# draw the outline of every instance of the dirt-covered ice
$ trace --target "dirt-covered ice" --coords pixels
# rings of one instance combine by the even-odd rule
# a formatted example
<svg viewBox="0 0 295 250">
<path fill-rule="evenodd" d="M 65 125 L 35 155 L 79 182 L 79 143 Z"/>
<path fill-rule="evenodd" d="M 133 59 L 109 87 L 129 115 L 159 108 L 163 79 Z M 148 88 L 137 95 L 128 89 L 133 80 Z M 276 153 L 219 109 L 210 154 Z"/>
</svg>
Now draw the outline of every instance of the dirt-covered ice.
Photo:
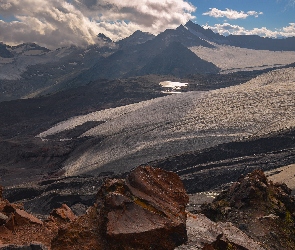
<svg viewBox="0 0 295 250">
<path fill-rule="evenodd" d="M 249 137 L 263 135 L 290 128 L 295 126 L 295 68 L 288 68 L 267 73 L 241 85 L 205 92 L 188 92 L 159 98 L 122 107 L 95 112 L 88 115 L 74 117 L 58 124 L 52 128 L 38 135 L 45 140 L 48 135 L 53 135 L 59 132 L 72 129 L 88 121 L 103 121 L 105 122 L 84 133 L 81 137 L 90 138 L 101 138 L 98 144 L 90 144 L 89 149 L 85 146 L 65 163 L 64 169 L 68 175 L 92 172 L 108 171 L 119 172 L 153 160 L 190 151 L 211 147 L 218 144 Z"/>
</svg>

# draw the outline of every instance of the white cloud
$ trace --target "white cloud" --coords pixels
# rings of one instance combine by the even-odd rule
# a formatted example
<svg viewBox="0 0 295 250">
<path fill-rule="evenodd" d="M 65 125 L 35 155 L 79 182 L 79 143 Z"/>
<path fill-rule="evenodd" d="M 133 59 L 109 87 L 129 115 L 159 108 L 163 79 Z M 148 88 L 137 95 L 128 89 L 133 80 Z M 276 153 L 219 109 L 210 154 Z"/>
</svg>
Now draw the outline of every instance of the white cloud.
<svg viewBox="0 0 295 250">
<path fill-rule="evenodd" d="M 206 25 L 202 27 L 206 29 L 210 29 L 217 33 L 221 34 L 226 36 L 231 34 L 236 35 L 258 35 L 264 37 L 271 37 L 275 38 L 280 37 L 288 37 L 295 36 L 295 23 L 290 23 L 289 26 L 283 27 L 282 29 L 278 29 L 274 31 L 270 30 L 265 27 L 259 28 L 254 28 L 249 30 L 237 25 L 233 25 L 228 23 L 225 23 L 221 24 L 216 24 L 213 26 Z"/>
<path fill-rule="evenodd" d="M 0 42 L 17 44 L 24 42 L 34 42 L 50 48 L 74 44 L 81 46 L 94 43 L 98 33 L 103 33 L 111 38 L 115 40 L 128 36 L 138 29 L 156 34 L 168 28 L 174 28 L 183 23 L 195 17 L 191 14 L 197 9 L 185 0 L 143 0 L 139 1 L 121 0 L 14 0 L 0 0 L 0 15 L 8 17 L 14 16 L 17 21 L 7 22 L 0 20 Z"/>
<path fill-rule="evenodd" d="M 244 19 L 250 16 L 258 17 L 258 16 L 263 14 L 263 12 L 250 11 L 246 12 L 242 11 L 238 12 L 238 11 L 226 8 L 226 10 L 225 11 L 217 9 L 218 8 L 210 8 L 210 11 L 204 13 L 201 15 L 206 15 L 217 18 L 225 17 L 229 19 Z"/>
<path fill-rule="evenodd" d="M 283 27 L 280 33 L 284 36 L 289 36 L 287 37 L 294 36 L 295 38 L 295 23 L 289 23 L 289 26 L 285 27 Z"/>
</svg>

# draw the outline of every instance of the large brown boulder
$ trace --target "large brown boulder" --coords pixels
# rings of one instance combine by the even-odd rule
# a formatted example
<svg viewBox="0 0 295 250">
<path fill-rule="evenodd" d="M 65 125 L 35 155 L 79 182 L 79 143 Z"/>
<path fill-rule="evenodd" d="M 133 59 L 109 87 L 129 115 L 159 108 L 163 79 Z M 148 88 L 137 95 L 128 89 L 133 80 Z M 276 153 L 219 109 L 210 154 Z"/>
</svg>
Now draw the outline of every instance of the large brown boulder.
<svg viewBox="0 0 295 250">
<path fill-rule="evenodd" d="M 96 204 L 101 223 L 100 231 L 105 237 L 109 249 L 173 249 L 177 246 L 183 244 L 187 240 L 185 207 L 188 202 L 188 196 L 180 179 L 175 173 L 169 172 L 159 169 L 147 166 L 135 168 L 124 180 L 120 179 L 107 180 L 98 192 Z"/>
</svg>

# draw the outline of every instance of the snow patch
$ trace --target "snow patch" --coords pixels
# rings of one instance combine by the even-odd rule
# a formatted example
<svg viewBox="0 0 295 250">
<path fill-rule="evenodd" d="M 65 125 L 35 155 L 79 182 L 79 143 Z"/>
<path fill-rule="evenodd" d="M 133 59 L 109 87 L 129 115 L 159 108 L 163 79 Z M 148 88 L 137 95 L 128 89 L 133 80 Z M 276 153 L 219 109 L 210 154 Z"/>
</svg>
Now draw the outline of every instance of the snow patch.
<svg viewBox="0 0 295 250">
<path fill-rule="evenodd" d="M 181 90 L 183 86 L 184 87 L 187 87 L 188 83 L 173 82 L 169 81 L 164 81 L 159 83 L 163 88 L 167 88 L 167 90 L 163 91 L 162 92 L 162 93 L 175 94 L 182 93 L 179 91 L 175 91 L 177 90 Z"/>
</svg>

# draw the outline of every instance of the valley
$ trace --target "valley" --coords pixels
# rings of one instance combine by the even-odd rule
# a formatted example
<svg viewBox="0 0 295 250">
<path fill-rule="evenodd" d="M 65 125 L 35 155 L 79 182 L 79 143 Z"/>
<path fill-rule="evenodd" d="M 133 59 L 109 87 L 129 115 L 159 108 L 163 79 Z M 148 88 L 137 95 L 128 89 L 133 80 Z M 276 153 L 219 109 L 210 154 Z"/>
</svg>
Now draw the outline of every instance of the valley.
<svg viewBox="0 0 295 250">
<path fill-rule="evenodd" d="M 97 201 L 97 191 L 110 179 L 126 179 L 135 169 L 149 166 L 176 173 L 183 183 L 185 190 L 190 196 L 188 211 L 199 214 L 203 202 L 210 201 L 224 190 L 231 190 L 232 185 L 252 172 L 264 180 L 257 168 L 264 171 L 271 181 L 285 181 L 291 192 L 270 182 L 269 187 L 275 189 L 281 199 L 280 189 L 294 198 L 295 130 L 295 55 L 294 38 L 272 39 L 255 36 L 221 36 L 190 21 L 174 29 L 168 29 L 157 35 L 137 31 L 129 37 L 115 42 L 103 34 L 97 36 L 97 44 L 82 47 L 72 46 L 51 50 L 33 43 L 24 43 L 14 47 L 0 43 L 0 186 L 4 186 L 3 197 L 11 202 L 22 202 L 25 210 L 44 220 L 50 212 L 65 203 L 77 215 L 87 216 L 85 211 Z M 230 218 L 241 230 L 257 240 L 262 239 L 238 226 L 241 220 L 236 222 L 229 211 Z M 138 205 L 143 201 L 128 196 L 128 191 L 125 195 Z M 187 223 L 193 228 L 195 221 L 191 217 Z M 209 215 L 216 208 L 207 206 Z M 272 245 L 276 241 L 271 238 Z"/>
</svg>

